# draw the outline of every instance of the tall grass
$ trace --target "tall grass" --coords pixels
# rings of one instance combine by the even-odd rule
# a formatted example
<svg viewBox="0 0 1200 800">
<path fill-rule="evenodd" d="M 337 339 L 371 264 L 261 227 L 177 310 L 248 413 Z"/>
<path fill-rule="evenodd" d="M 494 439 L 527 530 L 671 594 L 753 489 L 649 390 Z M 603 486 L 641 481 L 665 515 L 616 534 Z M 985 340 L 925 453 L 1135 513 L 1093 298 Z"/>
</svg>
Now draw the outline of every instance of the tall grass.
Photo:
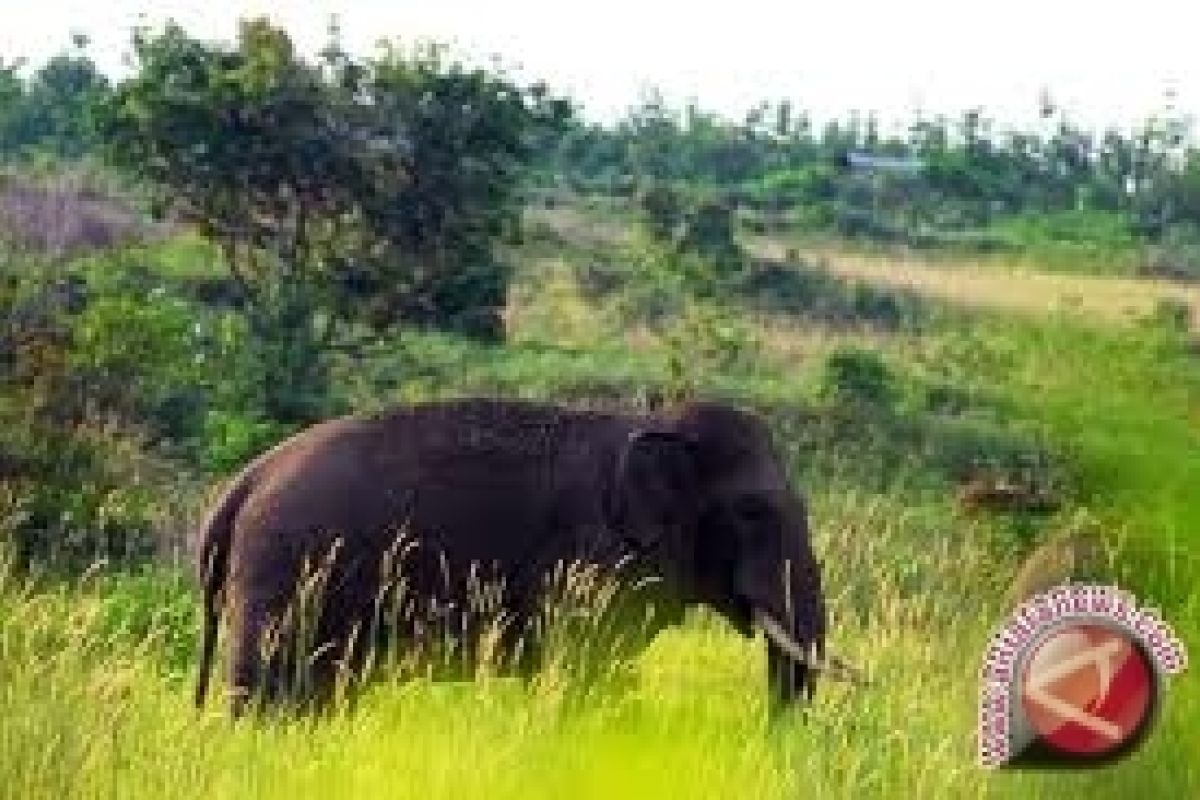
<svg viewBox="0 0 1200 800">
<path fill-rule="evenodd" d="M 1002 612 L 998 598 L 1015 565 L 994 555 L 970 526 L 952 526 L 944 507 L 917 507 L 897 496 L 835 490 L 813 498 L 819 551 L 824 552 L 831 595 L 833 648 L 869 671 L 874 685 L 863 689 L 822 683 L 818 701 L 803 714 L 772 726 L 767 722 L 763 649 L 704 613 L 661 635 L 638 662 L 634 686 L 566 707 L 552 680 L 525 685 L 494 677 L 466 683 L 383 680 L 372 685 L 354 706 L 339 707 L 323 717 L 285 715 L 232 722 L 217 702 L 202 714 L 191 709 L 188 677 L 173 649 L 195 621 L 169 609 L 191 607 L 189 584 L 167 577 L 93 578 L 69 585 L 45 585 L 4 573 L 0 610 L 0 784 L 11 798 L 140 797 L 605 797 L 1050 797 L 1193 796 L 1200 787 L 1195 761 L 1197 693 L 1181 681 L 1154 736 L 1133 758 L 1102 773 L 1040 775 L 988 773 L 974 763 L 975 692 L 980 652 Z M 150 620 L 146 625 L 114 624 L 120 618 Z M 136 608 L 166 609 L 139 617 Z"/>
</svg>

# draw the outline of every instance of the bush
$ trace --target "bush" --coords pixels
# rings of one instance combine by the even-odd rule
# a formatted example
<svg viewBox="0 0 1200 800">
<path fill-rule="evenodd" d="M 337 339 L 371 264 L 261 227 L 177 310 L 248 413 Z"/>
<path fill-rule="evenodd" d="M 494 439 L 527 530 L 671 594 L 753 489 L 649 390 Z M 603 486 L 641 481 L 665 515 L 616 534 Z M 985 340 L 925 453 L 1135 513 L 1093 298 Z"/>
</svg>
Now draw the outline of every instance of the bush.
<svg viewBox="0 0 1200 800">
<path fill-rule="evenodd" d="M 205 416 L 202 443 L 202 458 L 205 468 L 218 473 L 229 473 L 239 468 L 252 458 L 286 437 L 292 428 L 283 424 L 258 418 L 242 412 L 214 408 Z"/>
<path fill-rule="evenodd" d="M 681 400 L 695 395 L 702 379 L 713 374 L 728 374 L 746 368 L 757 349 L 756 332 L 734 313 L 712 305 L 693 301 L 687 303 L 666 336 L 668 363 L 667 393 L 672 399 Z"/>
<path fill-rule="evenodd" d="M 771 171 L 747 187 L 748 198 L 757 208 L 775 209 L 828 202 L 837 196 L 837 172 L 833 166 L 826 164 L 815 164 L 807 167 Z"/>
<path fill-rule="evenodd" d="M 898 328 L 903 320 L 905 311 L 898 296 L 894 293 L 866 282 L 856 282 L 851 286 L 849 300 L 849 309 L 854 318 L 871 321 L 890 329 Z"/>
<path fill-rule="evenodd" d="M 59 570 L 75 571 L 90 566 L 97 558 L 124 563 L 143 561 L 176 543 L 182 510 L 169 483 L 179 481 L 180 470 L 147 453 L 146 442 L 129 433 L 96 424 L 61 427 L 19 415 L 5 415 L 6 433 L 0 443 L 0 449 L 22 456 L 0 479 L 0 516 L 8 521 L 1 532 L 19 565 L 43 564 Z"/>
<path fill-rule="evenodd" d="M 682 257 L 693 257 L 705 263 L 710 278 L 722 278 L 736 273 L 743 266 L 744 257 L 735 239 L 736 220 L 734 204 L 718 197 L 689 198 L 680 191 L 666 184 L 657 184 L 643 191 L 639 197 L 641 223 L 647 239 L 654 245 Z"/>
<path fill-rule="evenodd" d="M 575 277 L 582 295 L 586 300 L 595 301 L 609 296 L 620 290 L 628 281 L 627 271 L 618 263 L 612 261 L 592 258 L 574 262 Z"/>
<path fill-rule="evenodd" d="M 687 211 L 678 245 L 682 251 L 694 254 L 713 265 L 717 278 L 723 278 L 737 272 L 743 266 L 743 256 L 734 238 L 735 220 L 732 206 L 718 200 L 704 200 Z"/>
<path fill-rule="evenodd" d="M 887 407 L 891 405 L 897 395 L 894 375 L 877 352 L 853 347 L 839 348 L 829 355 L 825 362 L 821 390 L 822 396 L 827 402 L 857 406 Z"/>
<path fill-rule="evenodd" d="M 354 307 L 365 323 L 380 333 L 397 324 L 451 332 L 486 342 L 497 342 L 504 338 L 503 313 L 512 272 L 512 266 L 483 248 L 470 248 L 460 243 L 460 259 L 453 263 L 435 263 L 435 259 L 421 260 L 396 255 L 394 262 L 373 272 L 348 272 L 342 276 L 340 288 L 348 305 Z"/>
<path fill-rule="evenodd" d="M 641 213 L 642 223 L 653 240 L 665 242 L 673 241 L 677 237 L 679 228 L 685 217 L 686 203 L 680 191 L 666 184 L 656 184 L 640 190 L 637 196 L 637 205 Z"/>
<path fill-rule="evenodd" d="M 893 243 L 905 241 L 905 233 L 902 228 L 880 214 L 854 207 L 846 206 L 838 209 L 834 220 L 835 228 L 840 235 L 853 239 L 865 239 L 878 242 Z"/>
<path fill-rule="evenodd" d="M 687 298 L 703 290 L 712 281 L 705 264 L 693 256 L 682 255 L 664 244 L 653 241 L 642 241 L 629 248 L 624 266 L 612 268 L 613 274 L 606 276 L 608 285 L 621 287 L 615 294 L 613 306 L 622 324 L 644 324 L 657 327 L 682 313 Z"/>
<path fill-rule="evenodd" d="M 1177 298 L 1160 298 L 1146 321 L 1149 326 L 1175 334 L 1185 334 L 1190 331 L 1192 323 L 1192 306 L 1184 300 Z"/>
<path fill-rule="evenodd" d="M 929 316 L 921 307 L 924 301 L 914 295 L 864 282 L 850 283 L 822 269 L 803 263 L 764 261 L 756 261 L 726 284 L 733 294 L 756 310 L 800 316 L 837 324 L 868 323 L 890 330 Z"/>
<path fill-rule="evenodd" d="M 166 435 L 177 439 L 194 432 L 205 399 L 202 387 L 206 380 L 203 348 L 198 337 L 203 327 L 195 322 L 195 313 L 184 301 L 165 296 L 162 292 L 151 292 L 148 298 L 125 295 L 98 298 L 75 319 L 68 363 L 93 409 L 132 422 L 148 419 Z"/>
<path fill-rule="evenodd" d="M 1148 248 L 1146 256 L 1139 266 L 1139 273 L 1149 276 L 1184 282 L 1200 282 L 1200 226 L 1188 222 L 1169 226 L 1158 244 Z"/>
<path fill-rule="evenodd" d="M 800 264 L 762 261 L 753 263 L 736 283 L 739 294 L 759 309 L 776 313 L 799 314 L 817 307 L 822 295 L 826 295 L 833 280 L 825 274 Z"/>
</svg>

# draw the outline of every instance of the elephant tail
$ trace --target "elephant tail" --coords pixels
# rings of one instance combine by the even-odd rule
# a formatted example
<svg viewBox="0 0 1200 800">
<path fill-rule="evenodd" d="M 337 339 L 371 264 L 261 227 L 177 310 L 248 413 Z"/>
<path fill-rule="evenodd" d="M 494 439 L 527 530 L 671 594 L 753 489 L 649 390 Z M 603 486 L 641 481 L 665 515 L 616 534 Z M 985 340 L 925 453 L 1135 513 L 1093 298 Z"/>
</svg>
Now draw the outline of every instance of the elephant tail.
<svg viewBox="0 0 1200 800">
<path fill-rule="evenodd" d="M 260 458 L 244 469 L 224 491 L 198 532 L 197 566 L 203 593 L 203 623 L 200 666 L 195 692 L 195 704 L 198 709 L 204 706 L 215 652 L 233 531 L 237 515 L 252 488 L 262 459 Z"/>
</svg>

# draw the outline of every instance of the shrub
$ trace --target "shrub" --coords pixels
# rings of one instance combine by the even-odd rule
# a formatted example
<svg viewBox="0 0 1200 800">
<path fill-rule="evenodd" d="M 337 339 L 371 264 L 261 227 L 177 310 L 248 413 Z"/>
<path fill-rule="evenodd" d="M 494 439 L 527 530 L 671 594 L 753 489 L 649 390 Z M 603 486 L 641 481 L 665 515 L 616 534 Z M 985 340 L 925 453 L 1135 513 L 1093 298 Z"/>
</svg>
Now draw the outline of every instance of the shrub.
<svg viewBox="0 0 1200 800">
<path fill-rule="evenodd" d="M 737 296 L 753 308 L 771 313 L 782 313 L 812 318 L 831 323 L 869 323 L 885 329 L 895 329 L 919 319 L 928 318 L 928 313 L 916 313 L 926 302 L 914 295 L 860 281 L 850 283 L 814 265 L 790 262 L 758 261 L 749 264 L 744 272 L 726 282 L 726 286 Z"/>
<path fill-rule="evenodd" d="M 68 571 L 86 568 L 99 558 L 125 563 L 145 560 L 164 549 L 183 512 L 164 480 L 178 481 L 179 469 L 146 452 L 146 444 L 134 434 L 95 424 L 60 427 L 23 416 L 6 414 L 4 420 L 7 430 L 0 447 L 23 456 L 19 466 L 0 478 L 0 515 L 10 520 L 2 533 L 19 565 L 41 564 Z"/>
<path fill-rule="evenodd" d="M 126 295 L 99 298 L 88 306 L 74 322 L 69 364 L 93 408 L 132 422 L 148 417 L 171 437 L 183 437 L 194 430 L 203 401 L 204 356 L 199 338 L 201 326 L 193 321 L 195 314 L 185 301 L 165 296 L 162 292 L 151 292 L 147 299 Z"/>
<path fill-rule="evenodd" d="M 636 199 L 646 231 L 653 240 L 666 242 L 672 241 L 677 237 L 679 228 L 684 221 L 686 204 L 681 192 L 667 184 L 656 184 L 640 190 Z"/>
<path fill-rule="evenodd" d="M 1181 223 L 1170 226 L 1165 232 L 1160 242 L 1148 248 L 1146 255 L 1139 267 L 1139 272 L 1148 276 L 1183 282 L 1200 282 L 1200 226 L 1189 223 Z"/>
<path fill-rule="evenodd" d="M 714 266 L 717 278 L 723 278 L 737 272 L 743 266 L 743 257 L 734 237 L 735 226 L 734 211 L 730 204 L 714 199 L 699 202 L 686 213 L 678 245 L 682 251 L 693 253 Z"/>
<path fill-rule="evenodd" d="M 837 210 L 834 222 L 837 232 L 846 237 L 889 243 L 905 241 L 904 230 L 880 213 L 845 205 Z"/>
<path fill-rule="evenodd" d="M 1192 322 L 1192 306 L 1183 299 L 1171 297 L 1165 297 L 1159 299 L 1146 321 L 1148 325 L 1174 334 L 1187 334 L 1191 328 Z"/>
<path fill-rule="evenodd" d="M 673 399 L 680 400 L 694 395 L 703 379 L 714 373 L 725 374 L 745 369 L 757 348 L 755 332 L 735 314 L 714 305 L 693 301 L 685 305 L 682 313 L 666 334 L 668 364 L 666 393 Z"/>
<path fill-rule="evenodd" d="M 853 284 L 850 290 L 849 309 L 855 319 L 869 320 L 888 328 L 899 328 L 904 316 L 904 310 L 897 295 L 869 283 L 860 281 Z"/>
<path fill-rule="evenodd" d="M 738 293 L 758 308 L 769 312 L 797 314 L 812 310 L 816 306 L 821 295 L 826 293 L 831 281 L 823 273 L 795 263 L 764 261 L 754 262 L 736 282 Z"/>
<path fill-rule="evenodd" d="M 687 297 L 694 293 L 698 275 L 703 275 L 703 266 L 694 259 L 682 256 L 669 247 L 654 241 L 642 240 L 627 250 L 625 265 L 614 268 L 609 280 L 610 285 L 621 285 L 620 291 L 615 294 L 613 308 L 623 324 L 645 324 L 656 327 L 681 314 Z"/>
<path fill-rule="evenodd" d="M 198 613 L 199 605 L 194 594 L 194 582 L 190 575 L 158 566 L 116 571 L 101 576 L 95 586 L 97 605 L 93 631 L 98 639 L 114 649 L 132 647 L 153 639 L 156 645 L 150 652 L 157 656 L 162 666 L 175 676 L 190 678 L 196 658 L 196 631 L 199 626 Z"/>
<path fill-rule="evenodd" d="M 214 472 L 229 473 L 244 465 L 247 461 L 284 438 L 292 429 L 285 425 L 253 416 L 247 413 L 223 409 L 213 409 L 205 415 L 201 457 L 205 467 Z"/>
<path fill-rule="evenodd" d="M 854 347 L 838 348 L 826 358 L 824 367 L 821 391 L 823 398 L 828 402 L 858 406 L 888 407 L 897 395 L 894 375 L 877 352 Z"/>
<path fill-rule="evenodd" d="M 1130 220 L 1124 216 L 1105 211 L 1091 210 L 1062 210 L 1048 213 L 1027 213 L 1011 216 L 993 224 L 993 229 L 1021 246 L 1032 247 L 1048 243 L 1067 244 L 1093 248 L 1098 251 L 1117 251 L 1130 248 L 1135 242 Z"/>
</svg>

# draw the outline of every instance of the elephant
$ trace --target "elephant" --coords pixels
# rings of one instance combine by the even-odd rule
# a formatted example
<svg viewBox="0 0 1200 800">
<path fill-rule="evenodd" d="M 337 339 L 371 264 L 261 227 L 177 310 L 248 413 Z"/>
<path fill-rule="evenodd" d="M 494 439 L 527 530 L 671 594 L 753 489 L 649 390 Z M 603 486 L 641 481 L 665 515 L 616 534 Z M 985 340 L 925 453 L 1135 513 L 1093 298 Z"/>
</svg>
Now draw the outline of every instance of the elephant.
<svg viewBox="0 0 1200 800">
<path fill-rule="evenodd" d="M 368 649 L 384 641 L 362 631 L 389 629 L 377 621 L 388 570 L 395 570 L 409 599 L 405 619 L 426 621 L 437 608 L 463 608 L 472 571 L 483 567 L 503 584 L 496 603 L 509 623 L 505 631 L 529 631 L 555 565 L 580 564 L 603 576 L 614 576 L 622 620 L 641 620 L 641 647 L 660 629 L 681 622 L 689 607 L 708 605 L 748 638 L 761 628 L 766 640 L 770 708 L 786 708 L 813 697 L 816 673 L 822 670 L 827 620 L 820 568 L 811 547 L 805 500 L 791 486 L 765 421 L 722 401 L 694 401 L 670 410 L 640 413 L 579 409 L 530 401 L 467 398 L 395 407 L 372 415 L 341 417 L 307 428 L 252 461 L 228 484 L 197 532 L 198 571 L 203 593 L 203 632 L 195 704 L 204 706 L 221 620 L 229 619 L 228 679 L 234 712 L 240 714 L 250 696 L 277 697 L 289 684 L 290 663 L 261 644 L 272 631 L 299 636 L 279 623 L 303 591 L 306 564 L 324 565 L 323 593 L 307 627 L 314 650 L 308 656 L 315 693 L 341 668 L 362 671 Z M 499 646 L 520 675 L 538 667 L 537 636 L 504 635 Z M 388 645 L 402 649 L 416 633 L 415 623 L 393 626 Z"/>
</svg>

